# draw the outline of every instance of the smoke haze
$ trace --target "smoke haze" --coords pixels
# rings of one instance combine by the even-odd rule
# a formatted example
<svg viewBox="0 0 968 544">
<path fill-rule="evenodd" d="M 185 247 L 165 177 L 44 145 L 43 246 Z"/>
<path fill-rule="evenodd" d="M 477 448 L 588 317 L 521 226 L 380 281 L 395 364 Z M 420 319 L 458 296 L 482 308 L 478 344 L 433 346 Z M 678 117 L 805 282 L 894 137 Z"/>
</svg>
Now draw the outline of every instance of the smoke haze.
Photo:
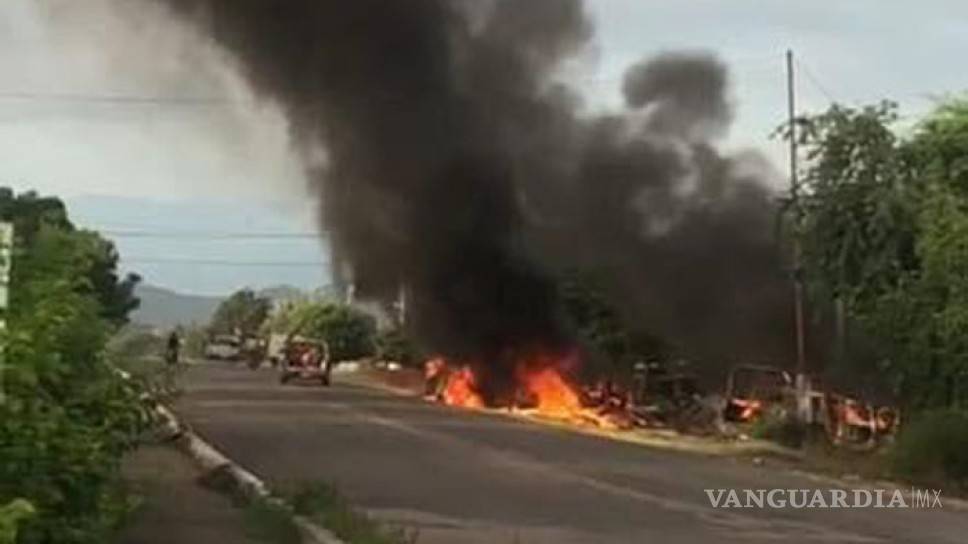
<svg viewBox="0 0 968 544">
<path fill-rule="evenodd" d="M 390 298 L 402 282 L 408 286 L 416 333 L 429 348 L 459 359 L 487 362 L 486 388 L 492 390 L 511 379 L 510 353 L 536 348 L 567 348 L 569 334 L 561 323 L 553 273 L 566 268 L 590 269 L 608 280 L 607 292 L 628 320 L 699 356 L 774 357 L 789 353 L 792 311 L 774 234 L 775 213 L 765 160 L 751 154 L 724 156 L 715 148 L 732 119 L 727 70 L 711 53 L 668 52 L 630 66 L 624 81 L 625 110 L 601 116 L 582 115 L 579 97 L 555 79 L 560 65 L 590 47 L 594 31 L 579 0 L 408 1 L 346 0 L 158 0 L 226 51 L 258 95 L 277 104 L 289 121 L 292 141 L 303 157 L 336 257 L 351 269 L 360 294 Z"/>
</svg>

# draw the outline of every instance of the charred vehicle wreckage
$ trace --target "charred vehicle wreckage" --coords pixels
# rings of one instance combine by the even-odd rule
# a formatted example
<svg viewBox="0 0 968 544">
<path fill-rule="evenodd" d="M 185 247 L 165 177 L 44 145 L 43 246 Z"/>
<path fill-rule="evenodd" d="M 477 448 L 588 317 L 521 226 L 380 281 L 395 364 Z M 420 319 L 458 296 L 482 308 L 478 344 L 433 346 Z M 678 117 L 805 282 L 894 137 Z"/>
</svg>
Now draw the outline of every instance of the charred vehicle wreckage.
<svg viewBox="0 0 968 544">
<path fill-rule="evenodd" d="M 472 366 L 452 364 L 440 357 L 427 361 L 424 368 L 425 400 L 470 409 L 501 408 L 515 413 L 616 430 L 628 430 L 636 428 L 669 429 L 686 434 L 735 439 L 747 439 L 758 426 L 767 422 L 800 421 L 812 432 L 823 436 L 834 446 L 860 451 L 871 451 L 892 440 L 900 424 L 900 414 L 895 407 L 875 405 L 816 385 L 807 379 L 801 395 L 790 373 L 777 367 L 766 365 L 736 365 L 729 370 L 722 389 L 704 388 L 688 362 L 680 360 L 668 364 L 656 361 L 635 363 L 631 380 L 599 380 L 589 385 L 577 385 L 553 366 L 544 366 L 539 370 L 519 372 L 521 388 L 512 397 L 512 401 L 498 407 L 488 404 L 478 392 L 478 381 Z"/>
</svg>

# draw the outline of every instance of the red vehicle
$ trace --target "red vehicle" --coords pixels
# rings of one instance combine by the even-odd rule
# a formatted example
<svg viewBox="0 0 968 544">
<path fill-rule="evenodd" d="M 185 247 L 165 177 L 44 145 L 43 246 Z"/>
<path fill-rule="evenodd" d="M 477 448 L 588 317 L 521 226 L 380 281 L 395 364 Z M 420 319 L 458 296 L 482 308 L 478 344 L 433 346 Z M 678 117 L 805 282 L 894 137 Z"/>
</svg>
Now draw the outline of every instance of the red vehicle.
<svg viewBox="0 0 968 544">
<path fill-rule="evenodd" d="M 331 364 L 328 345 L 324 340 L 313 340 L 302 338 L 292 338 L 286 344 L 282 360 L 280 382 L 284 384 L 295 378 L 307 380 L 319 381 L 322 386 L 330 386 Z"/>
</svg>

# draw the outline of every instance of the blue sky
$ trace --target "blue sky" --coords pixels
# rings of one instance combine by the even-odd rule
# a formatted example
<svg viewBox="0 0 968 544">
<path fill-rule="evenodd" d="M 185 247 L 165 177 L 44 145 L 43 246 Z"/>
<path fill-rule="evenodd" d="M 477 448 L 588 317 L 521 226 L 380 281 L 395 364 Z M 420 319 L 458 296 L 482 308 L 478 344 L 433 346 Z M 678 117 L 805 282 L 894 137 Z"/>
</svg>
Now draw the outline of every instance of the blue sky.
<svg viewBox="0 0 968 544">
<path fill-rule="evenodd" d="M 150 283 L 192 293 L 218 295 L 243 286 L 261 288 L 279 285 L 291 285 L 311 289 L 329 283 L 329 270 L 325 239 L 318 236 L 315 226 L 288 216 L 284 208 L 274 208 L 254 200 L 204 198 L 191 201 L 167 201 L 145 198 L 87 195 L 66 198 L 73 218 L 78 224 L 97 229 L 115 241 L 126 270 L 136 271 Z"/>
<path fill-rule="evenodd" d="M 289 283 L 308 288 L 326 283 L 326 266 L 254 266 L 259 262 L 326 263 L 325 243 L 311 238 L 239 240 L 216 235 L 235 232 L 308 233 L 315 232 L 314 202 L 307 195 L 301 169 L 288 144 L 285 122 L 275 109 L 255 101 L 225 58 L 188 32 L 155 16 L 140 3 L 111 0 L 2 0 L 0 10 L 0 183 L 66 197 L 79 223 L 115 231 L 174 231 L 200 234 L 167 239 L 117 237 L 127 267 L 143 273 L 150 282 L 188 292 L 219 294 L 240 287 Z M 618 106 L 620 78 L 626 66 L 646 56 L 670 49 L 714 50 L 730 65 L 736 121 L 723 146 L 732 150 L 749 147 L 761 150 L 782 169 L 784 146 L 767 138 L 771 130 L 785 116 L 784 50 L 794 48 L 799 62 L 798 88 L 801 110 L 822 110 L 832 99 L 856 104 L 892 97 L 912 119 L 930 109 L 935 97 L 968 89 L 968 73 L 961 69 L 964 51 L 968 51 L 968 2 L 948 0 L 925 0 L 916 3 L 875 0 L 834 0 L 802 2 L 763 0 L 593 0 L 585 2 L 598 27 L 595 49 L 569 67 L 568 76 L 584 92 L 590 110 L 603 110 Z M 159 106 L 78 101 L 72 95 L 189 96 L 220 97 L 216 103 Z M 210 264 L 206 261 L 249 263 L 237 266 Z M 144 258 L 163 258 L 180 262 L 146 262 Z"/>
</svg>

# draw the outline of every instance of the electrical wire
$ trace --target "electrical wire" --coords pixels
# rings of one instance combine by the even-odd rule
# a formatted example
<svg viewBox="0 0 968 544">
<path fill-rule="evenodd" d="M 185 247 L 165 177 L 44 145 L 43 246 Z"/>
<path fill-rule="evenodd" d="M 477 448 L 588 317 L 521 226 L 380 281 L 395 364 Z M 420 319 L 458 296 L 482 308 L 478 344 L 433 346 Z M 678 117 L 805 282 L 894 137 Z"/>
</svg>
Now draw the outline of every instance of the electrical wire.
<svg viewBox="0 0 968 544">
<path fill-rule="evenodd" d="M 122 264 L 162 264 L 211 266 L 242 267 L 289 267 L 293 268 L 300 267 L 323 268 L 327 267 L 329 263 L 323 262 L 301 261 L 240 261 L 216 259 L 172 258 L 163 258 L 141 257 L 122 257 Z"/>
<path fill-rule="evenodd" d="M 100 229 L 94 228 L 102 235 L 118 238 L 158 238 L 236 240 L 263 239 L 305 239 L 318 240 L 323 236 L 317 233 L 301 232 L 247 232 L 241 231 L 229 232 L 179 231 L 157 230 L 124 230 Z"/>
</svg>

